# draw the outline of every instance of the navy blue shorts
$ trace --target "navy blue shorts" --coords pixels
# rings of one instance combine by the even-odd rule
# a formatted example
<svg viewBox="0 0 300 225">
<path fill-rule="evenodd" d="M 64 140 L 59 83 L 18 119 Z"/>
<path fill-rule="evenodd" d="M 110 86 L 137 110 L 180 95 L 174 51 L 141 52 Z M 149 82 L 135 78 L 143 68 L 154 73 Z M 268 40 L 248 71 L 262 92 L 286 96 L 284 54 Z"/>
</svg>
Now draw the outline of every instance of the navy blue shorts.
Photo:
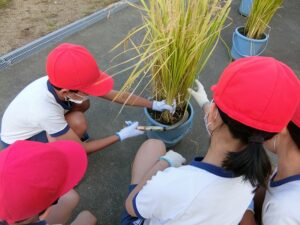
<svg viewBox="0 0 300 225">
<path fill-rule="evenodd" d="M 35 135 L 28 139 L 25 140 L 35 141 L 39 142 L 48 143 L 48 139 L 45 131 L 44 131 L 42 132 L 41 132 Z M 8 144 L 4 142 L 0 139 L 1 144 L 3 148 L 7 148 L 10 144 Z"/>
<path fill-rule="evenodd" d="M 122 214 L 121 219 L 121 224 L 119 225 L 142 225 L 144 224 L 144 220 L 136 217 L 133 217 L 127 213 L 126 208 Z M 136 184 L 131 184 L 128 189 L 129 189 L 128 195 L 130 194 L 133 189 L 138 185 Z"/>
</svg>

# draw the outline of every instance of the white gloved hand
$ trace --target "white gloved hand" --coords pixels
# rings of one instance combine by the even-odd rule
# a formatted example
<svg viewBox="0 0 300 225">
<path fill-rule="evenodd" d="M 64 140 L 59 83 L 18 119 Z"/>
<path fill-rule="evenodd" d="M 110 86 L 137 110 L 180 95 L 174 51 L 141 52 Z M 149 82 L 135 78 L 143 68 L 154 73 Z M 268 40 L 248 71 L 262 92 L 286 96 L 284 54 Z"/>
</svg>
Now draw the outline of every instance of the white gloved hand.
<svg viewBox="0 0 300 225">
<path fill-rule="evenodd" d="M 188 88 L 188 92 L 193 96 L 196 101 L 200 106 L 202 109 L 203 107 L 206 103 L 209 103 L 209 101 L 203 85 L 201 84 L 199 80 L 196 79 L 195 81 L 197 86 L 197 91 L 194 90 L 190 88 Z"/>
<path fill-rule="evenodd" d="M 152 110 L 156 111 L 160 111 L 161 112 L 165 110 L 167 110 L 172 114 L 174 114 L 176 109 L 176 101 L 174 98 L 173 103 L 174 104 L 170 105 L 166 104 L 166 100 L 158 101 L 153 101 L 152 108 Z"/>
<path fill-rule="evenodd" d="M 120 137 L 120 141 L 122 141 L 128 138 L 144 134 L 144 131 L 138 130 L 137 128 L 139 123 L 137 122 L 125 121 L 127 127 L 126 127 L 122 129 L 118 132 L 115 134 Z"/>
<path fill-rule="evenodd" d="M 167 162 L 171 167 L 179 167 L 184 163 L 186 162 L 186 159 L 180 154 L 172 150 L 169 150 L 165 155 L 160 157 L 159 160 L 163 160 Z"/>
</svg>

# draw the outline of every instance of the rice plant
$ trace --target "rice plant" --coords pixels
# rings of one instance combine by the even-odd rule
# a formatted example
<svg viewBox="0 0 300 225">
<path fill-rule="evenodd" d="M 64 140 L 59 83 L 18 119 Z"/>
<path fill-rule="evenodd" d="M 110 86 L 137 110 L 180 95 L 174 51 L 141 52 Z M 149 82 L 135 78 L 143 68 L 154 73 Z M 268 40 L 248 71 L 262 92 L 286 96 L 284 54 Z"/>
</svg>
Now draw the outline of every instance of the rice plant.
<svg viewBox="0 0 300 225">
<path fill-rule="evenodd" d="M 264 37 L 264 33 L 276 11 L 280 8 L 283 2 L 283 0 L 254 0 L 253 2 L 252 9 L 246 23 L 245 30 L 247 37 L 254 39 L 259 39 Z"/>
<path fill-rule="evenodd" d="M 1 8 L 7 5 L 10 0 L 0 0 L 0 8 Z"/>
<path fill-rule="evenodd" d="M 174 98 L 177 103 L 177 110 L 174 116 L 167 112 L 158 115 L 163 118 L 163 123 L 172 124 L 181 118 L 187 106 L 187 101 L 190 96 L 186 90 L 192 86 L 196 78 L 203 69 L 214 49 L 216 45 L 224 25 L 230 9 L 231 0 L 145 0 L 141 0 L 141 5 L 133 5 L 143 11 L 143 25 L 133 31 L 120 43 L 116 47 L 129 41 L 133 47 L 127 51 L 134 50 L 139 54 L 133 60 L 138 58 L 138 62 L 131 66 L 133 69 L 128 79 L 122 88 L 120 92 L 128 92 L 133 86 L 133 93 L 145 77 L 150 77 L 148 84 L 143 87 L 143 91 L 150 83 L 152 87 L 153 99 L 158 100 L 166 99 L 167 103 L 172 104 Z M 143 30 L 145 32 L 142 41 L 138 44 L 133 41 L 132 37 Z"/>
</svg>

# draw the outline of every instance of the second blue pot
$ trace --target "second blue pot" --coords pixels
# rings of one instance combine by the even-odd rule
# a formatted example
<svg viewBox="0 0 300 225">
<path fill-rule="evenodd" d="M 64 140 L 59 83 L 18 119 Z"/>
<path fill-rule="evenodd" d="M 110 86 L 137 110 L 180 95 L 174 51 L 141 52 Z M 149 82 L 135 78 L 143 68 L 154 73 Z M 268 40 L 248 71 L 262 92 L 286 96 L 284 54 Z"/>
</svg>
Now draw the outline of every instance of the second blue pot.
<svg viewBox="0 0 300 225">
<path fill-rule="evenodd" d="M 193 122 L 194 112 L 194 111 L 191 104 L 189 102 L 187 111 L 188 109 L 189 116 L 187 120 L 182 124 L 180 126 L 175 128 L 171 130 L 163 131 L 147 131 L 147 134 L 148 138 L 157 139 L 161 140 L 165 143 L 168 148 L 172 147 L 178 143 L 181 140 L 191 131 Z M 154 126 L 170 127 L 167 125 L 165 125 L 158 122 L 151 117 L 146 108 L 144 108 L 144 112 L 146 116 L 147 120 L 147 125 Z"/>
<path fill-rule="evenodd" d="M 262 54 L 265 49 L 266 49 L 269 36 L 268 34 L 264 34 L 264 37 L 261 39 L 252 39 L 247 37 L 243 34 L 244 32 L 244 27 L 237 27 L 234 32 L 233 34 L 232 41 L 231 55 L 233 59 L 238 59 L 243 57 L 254 56 L 258 56 Z"/>
<path fill-rule="evenodd" d="M 252 8 L 252 6 L 253 0 L 241 0 L 240 6 L 239 9 L 240 14 L 244 16 L 249 16 L 250 12 Z"/>
</svg>

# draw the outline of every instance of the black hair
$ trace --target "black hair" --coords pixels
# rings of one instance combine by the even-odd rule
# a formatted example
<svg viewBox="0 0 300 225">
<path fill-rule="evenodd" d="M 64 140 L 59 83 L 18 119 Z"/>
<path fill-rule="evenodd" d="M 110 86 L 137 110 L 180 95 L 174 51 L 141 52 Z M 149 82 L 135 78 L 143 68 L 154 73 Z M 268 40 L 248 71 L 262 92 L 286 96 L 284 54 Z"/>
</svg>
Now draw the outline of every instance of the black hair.
<svg viewBox="0 0 300 225">
<path fill-rule="evenodd" d="M 267 178 L 271 175 L 272 169 L 270 161 L 263 147 L 262 142 L 265 140 L 271 139 L 277 133 L 268 132 L 256 129 L 243 124 L 231 118 L 226 114 L 219 109 L 218 109 L 221 117 L 223 121 L 228 127 L 230 131 L 234 138 L 239 139 L 243 144 L 247 145 L 245 148 L 238 152 L 229 152 L 226 157 L 222 164 L 222 167 L 233 172 L 236 176 L 243 176 L 244 180 L 248 180 L 254 186 L 259 185 L 263 187 L 266 187 Z"/>
<path fill-rule="evenodd" d="M 61 88 L 56 86 L 49 82 L 53 88 L 59 91 L 63 89 Z"/>
<path fill-rule="evenodd" d="M 53 88 L 59 91 L 63 89 L 63 88 L 58 87 L 54 85 L 51 83 L 50 83 Z M 68 91 L 76 93 L 79 91 L 77 90 L 70 90 Z"/>
<path fill-rule="evenodd" d="M 299 150 L 300 148 L 300 129 L 297 125 L 292 122 L 289 122 L 288 126 L 287 127 L 289 133 L 292 139 L 295 143 L 297 146 Z"/>
</svg>

